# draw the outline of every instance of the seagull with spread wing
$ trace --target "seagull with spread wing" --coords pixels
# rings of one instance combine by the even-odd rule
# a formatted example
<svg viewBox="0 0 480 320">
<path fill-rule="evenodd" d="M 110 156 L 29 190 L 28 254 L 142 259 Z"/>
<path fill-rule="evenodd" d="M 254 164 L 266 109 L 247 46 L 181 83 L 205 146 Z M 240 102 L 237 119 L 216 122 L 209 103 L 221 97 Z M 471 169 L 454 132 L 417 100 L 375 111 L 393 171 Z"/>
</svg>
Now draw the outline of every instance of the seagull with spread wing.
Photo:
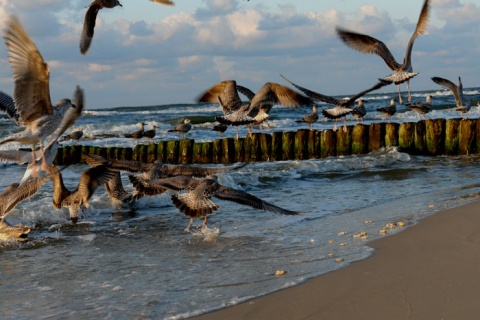
<svg viewBox="0 0 480 320">
<path fill-rule="evenodd" d="M 393 72 L 391 75 L 381 79 L 395 83 L 397 85 L 399 97 L 399 103 L 403 104 L 400 92 L 400 84 L 406 82 L 408 91 L 408 102 L 411 103 L 411 98 L 409 82 L 411 78 L 412 78 L 419 74 L 418 72 L 413 72 L 411 58 L 414 41 L 420 36 L 426 33 L 428 21 L 430 6 L 429 0 L 425 0 L 417 23 L 416 28 L 409 41 L 406 50 L 404 58 L 402 63 L 397 62 L 388 48 L 383 42 L 371 36 L 351 31 L 338 27 L 336 29 L 337 34 L 346 45 L 353 49 L 366 54 L 375 54 L 381 57 Z"/>
</svg>

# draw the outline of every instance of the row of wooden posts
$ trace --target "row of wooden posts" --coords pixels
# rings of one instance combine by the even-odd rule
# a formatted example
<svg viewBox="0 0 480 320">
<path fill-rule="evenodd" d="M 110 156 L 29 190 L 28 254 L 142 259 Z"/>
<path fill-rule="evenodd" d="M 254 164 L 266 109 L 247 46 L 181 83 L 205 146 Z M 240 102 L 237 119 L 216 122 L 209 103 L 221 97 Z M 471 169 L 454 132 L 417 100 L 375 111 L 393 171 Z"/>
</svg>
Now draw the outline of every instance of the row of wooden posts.
<svg viewBox="0 0 480 320">
<path fill-rule="evenodd" d="M 348 126 L 345 132 L 342 127 L 335 132 L 331 130 L 325 130 L 321 131 L 304 129 L 292 132 L 254 133 L 251 137 L 241 138 L 237 141 L 232 138 L 223 138 L 208 142 L 196 142 L 190 139 L 163 141 L 146 145 L 137 145 L 133 148 L 127 147 L 98 147 L 74 145 L 59 148 L 56 158 L 55 163 L 61 165 L 82 163 L 82 154 L 96 154 L 108 159 L 127 160 L 135 160 L 145 162 L 152 162 L 158 160 L 170 164 L 255 162 L 264 161 L 296 160 L 315 159 L 336 156 L 343 156 L 355 154 L 365 154 L 383 147 L 396 146 L 400 151 L 415 155 L 462 155 L 480 152 L 480 119 L 433 119 L 418 122 L 358 124 L 354 126 Z"/>
</svg>

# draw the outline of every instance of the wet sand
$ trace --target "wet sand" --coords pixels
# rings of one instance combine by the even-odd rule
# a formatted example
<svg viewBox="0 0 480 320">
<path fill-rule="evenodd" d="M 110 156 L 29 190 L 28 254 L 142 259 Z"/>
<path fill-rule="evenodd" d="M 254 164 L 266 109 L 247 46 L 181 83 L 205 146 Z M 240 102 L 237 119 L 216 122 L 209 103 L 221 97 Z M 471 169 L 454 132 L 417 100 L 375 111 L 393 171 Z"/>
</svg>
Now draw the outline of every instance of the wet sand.
<svg viewBox="0 0 480 320">
<path fill-rule="evenodd" d="M 369 243 L 377 250 L 370 258 L 355 262 L 344 268 L 307 281 L 303 284 L 198 317 L 195 319 L 277 319 L 456 319 L 480 319 L 480 201 L 443 211 L 421 220 L 418 224 L 392 236 L 388 236 Z"/>
</svg>

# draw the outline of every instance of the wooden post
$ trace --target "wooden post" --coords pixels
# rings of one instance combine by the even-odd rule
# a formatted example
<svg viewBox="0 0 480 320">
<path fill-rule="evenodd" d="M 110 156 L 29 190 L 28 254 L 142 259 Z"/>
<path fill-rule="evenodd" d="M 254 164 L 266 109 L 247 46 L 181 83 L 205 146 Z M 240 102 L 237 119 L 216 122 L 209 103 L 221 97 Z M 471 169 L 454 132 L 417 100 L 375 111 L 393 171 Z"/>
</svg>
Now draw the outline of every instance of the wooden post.
<svg viewBox="0 0 480 320">
<path fill-rule="evenodd" d="M 152 163 L 156 161 L 158 153 L 157 152 L 157 144 L 151 143 L 147 145 L 147 149 L 146 151 L 147 155 L 146 159 L 148 163 Z"/>
<path fill-rule="evenodd" d="M 308 139 L 308 135 L 309 129 L 298 129 L 295 135 L 294 148 L 295 159 L 302 160 L 307 159 L 308 157 L 308 145 L 307 147 Z"/>
<path fill-rule="evenodd" d="M 397 123 L 392 123 L 390 122 L 385 124 L 385 146 L 388 147 L 393 146 L 391 147 L 398 146 L 399 146 L 399 124 Z"/>
<path fill-rule="evenodd" d="M 235 162 L 244 162 L 246 161 L 244 145 L 245 138 L 239 138 L 237 141 L 236 139 L 234 143 L 235 149 Z"/>
<path fill-rule="evenodd" d="M 194 140 L 192 139 L 183 139 L 180 141 L 179 150 L 179 163 L 186 164 L 191 164 L 193 161 L 193 150 Z"/>
<path fill-rule="evenodd" d="M 384 142 L 385 132 L 385 123 L 373 123 L 369 125 L 368 148 L 369 152 L 377 150 L 385 146 L 385 140 Z"/>
<path fill-rule="evenodd" d="M 167 146 L 166 163 L 174 164 L 178 164 L 179 154 L 179 141 L 177 140 L 170 140 L 172 141 L 167 141 Z"/>
<path fill-rule="evenodd" d="M 352 145 L 351 149 L 352 154 L 364 154 L 368 153 L 368 127 L 363 124 L 357 124 L 353 127 L 352 134 Z"/>
<path fill-rule="evenodd" d="M 279 161 L 283 160 L 283 133 L 281 132 L 273 132 L 272 137 L 272 150 L 271 152 L 273 161 Z"/>
<path fill-rule="evenodd" d="M 445 119 L 435 119 L 431 120 L 426 120 L 426 150 L 428 155 L 440 155 L 444 154 L 445 138 Z"/>
<path fill-rule="evenodd" d="M 157 144 L 157 160 L 159 160 L 163 162 L 166 162 L 167 156 L 167 141 L 159 141 Z"/>
<path fill-rule="evenodd" d="M 224 138 L 222 139 L 223 149 L 223 163 L 233 163 L 235 160 L 235 148 L 234 139 L 232 138 Z"/>
<path fill-rule="evenodd" d="M 322 158 L 328 157 L 337 155 L 336 154 L 336 135 L 331 128 L 327 130 L 325 130 L 321 131 L 321 149 L 320 154 Z"/>
<path fill-rule="evenodd" d="M 399 138 L 399 151 L 414 154 L 415 150 L 415 123 L 411 122 L 405 122 L 400 124 L 398 132 Z"/>
<path fill-rule="evenodd" d="M 263 161 L 269 161 L 271 160 L 272 148 L 272 137 L 270 134 L 263 133 L 260 137 L 260 160 Z"/>
<path fill-rule="evenodd" d="M 426 151 L 425 135 L 426 127 L 426 120 L 421 120 L 415 124 L 415 137 L 414 135 L 415 143 L 415 154 L 419 154 L 423 155 L 427 154 Z"/>
<path fill-rule="evenodd" d="M 353 130 L 352 126 L 346 126 L 347 130 L 345 131 L 342 127 L 336 131 L 336 155 L 339 156 L 343 156 L 350 155 L 352 154 L 352 150 L 351 146 L 352 142 L 352 130 Z"/>
<path fill-rule="evenodd" d="M 282 142 L 283 156 L 283 160 L 293 160 L 295 156 L 294 150 L 295 140 L 295 132 L 285 132 L 283 133 Z"/>
<path fill-rule="evenodd" d="M 445 154 L 450 155 L 457 155 L 459 152 L 459 125 L 461 120 L 459 119 L 449 119 L 446 121 L 445 136 Z"/>
<path fill-rule="evenodd" d="M 459 145 L 459 150 L 460 154 L 464 154 L 466 155 L 476 153 L 478 149 L 476 149 L 476 131 L 475 133 L 476 125 L 477 120 L 468 119 L 464 119 L 460 122 Z"/>
<path fill-rule="evenodd" d="M 213 141 L 213 163 L 221 163 L 223 158 L 223 144 L 222 140 L 218 139 L 217 139 Z"/>
<path fill-rule="evenodd" d="M 308 135 L 307 148 L 308 148 L 307 152 L 308 152 L 307 156 L 309 159 L 313 159 L 320 158 L 320 147 L 321 143 L 320 132 L 317 130 L 309 130 Z"/>
</svg>

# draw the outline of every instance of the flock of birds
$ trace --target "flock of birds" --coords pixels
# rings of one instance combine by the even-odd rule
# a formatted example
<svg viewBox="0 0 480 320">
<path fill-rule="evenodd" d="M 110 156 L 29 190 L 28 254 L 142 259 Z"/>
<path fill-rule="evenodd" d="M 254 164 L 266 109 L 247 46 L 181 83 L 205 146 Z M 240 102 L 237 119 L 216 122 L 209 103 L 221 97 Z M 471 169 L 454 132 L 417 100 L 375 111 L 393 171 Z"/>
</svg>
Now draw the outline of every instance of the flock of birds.
<svg viewBox="0 0 480 320">
<path fill-rule="evenodd" d="M 66 189 L 61 172 L 52 164 L 58 147 L 58 139 L 80 117 L 84 107 L 84 92 L 78 85 L 74 92 L 73 99 L 62 99 L 55 104 L 51 103 L 49 83 L 50 70 L 35 45 L 16 17 L 11 15 L 7 23 L 4 37 L 8 53 L 8 59 L 13 71 L 14 88 L 12 97 L 0 91 L 0 109 L 19 126 L 26 128 L 1 140 L 0 145 L 12 142 L 31 145 L 31 151 L 13 150 L 0 150 L 0 161 L 29 164 L 22 180 L 7 187 L 0 196 L 0 239 L 15 241 L 25 239 L 32 228 L 21 225 L 11 225 L 4 219 L 19 203 L 31 197 L 48 182 L 52 181 L 53 189 L 52 204 L 57 209 L 68 208 L 70 221 L 76 223 L 93 194 L 103 184 L 107 193 L 115 203 L 130 206 L 142 197 L 158 195 L 170 191 L 172 204 L 190 219 L 187 231 L 195 218 L 204 218 L 202 226 L 206 228 L 207 216 L 220 207 L 210 199 L 214 197 L 259 209 L 287 215 L 294 215 L 298 213 L 274 205 L 246 192 L 218 184 L 217 174 L 237 169 L 242 166 L 221 169 L 165 165 L 160 162 L 150 163 L 122 160 L 111 160 L 87 154 L 83 159 L 92 167 L 80 174 L 78 186 L 73 190 Z M 223 111 L 223 115 L 215 117 L 219 124 L 213 129 L 223 133 L 228 126 L 235 126 L 238 140 L 238 126 L 247 125 L 250 134 L 252 126 L 268 125 L 269 113 L 274 105 L 293 107 L 304 105 L 312 106 L 313 112 L 296 122 L 307 123 L 312 130 L 312 124 L 318 120 L 316 101 L 332 104 L 333 108 L 321 110 L 324 116 L 335 120 L 334 131 L 338 120 L 352 114 L 360 120 L 366 112 L 361 96 L 393 83 L 398 86 L 398 103 L 403 104 L 399 85 L 406 82 L 408 89 L 408 108 L 423 115 L 432 109 L 429 95 L 426 102 L 411 102 L 409 81 L 419 73 L 413 71 L 411 57 L 414 41 L 426 31 L 430 6 L 429 0 L 425 0 L 420 15 L 416 28 L 408 43 L 403 63 L 398 63 L 383 42 L 370 36 L 337 27 L 336 31 L 340 39 L 348 46 L 357 51 L 380 56 L 394 73 L 378 80 L 375 85 L 347 99 L 338 99 L 302 87 L 282 76 L 289 83 L 302 93 L 283 85 L 271 82 L 265 83 L 257 93 L 237 84 L 235 80 L 221 81 L 199 95 L 197 102 L 219 103 Z M 118 0 L 94 0 L 87 10 L 80 42 L 80 53 L 86 54 L 92 42 L 96 18 L 100 9 L 121 6 Z M 433 77 L 435 83 L 451 90 L 455 96 L 457 109 L 465 115 L 470 108 L 470 102 L 465 101 L 460 76 L 458 86 L 446 79 Z M 140 123 L 140 130 L 124 136 L 138 140 L 144 137 L 151 139 L 155 136 L 155 125 L 149 130 L 144 130 L 145 123 Z M 190 120 L 186 118 L 182 123 L 169 130 L 185 136 L 192 127 Z M 389 105 L 377 110 L 390 119 L 396 112 L 395 98 Z M 134 191 L 126 192 L 122 184 L 121 172 L 127 172 Z M 84 135 L 81 129 L 70 133 L 69 137 L 76 141 Z M 166 5 L 174 5 L 172 1 L 149 0 Z M 249 99 L 246 103 L 240 99 L 239 92 Z"/>
</svg>

